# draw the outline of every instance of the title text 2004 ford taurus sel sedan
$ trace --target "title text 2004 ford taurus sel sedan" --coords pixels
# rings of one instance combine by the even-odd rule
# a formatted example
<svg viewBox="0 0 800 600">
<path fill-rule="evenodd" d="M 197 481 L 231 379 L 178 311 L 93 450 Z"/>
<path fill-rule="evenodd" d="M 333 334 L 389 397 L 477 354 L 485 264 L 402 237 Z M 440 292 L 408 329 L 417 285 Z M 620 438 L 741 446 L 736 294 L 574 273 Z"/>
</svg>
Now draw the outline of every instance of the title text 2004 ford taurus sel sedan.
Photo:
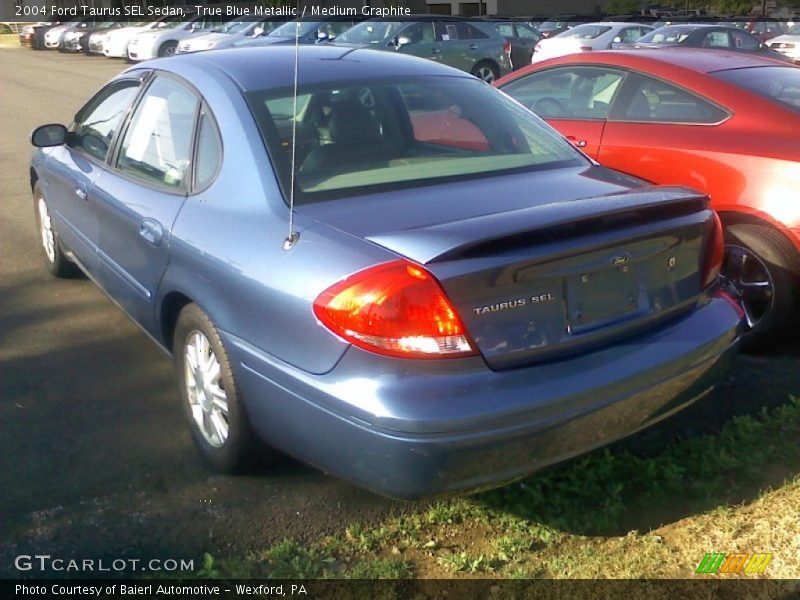
<svg viewBox="0 0 800 600">
<path fill-rule="evenodd" d="M 708 392 L 722 374 L 737 340 L 740 317 L 736 305 L 715 287 L 723 249 L 720 226 L 705 197 L 681 188 L 639 188 L 639 182 L 593 164 L 531 113 L 479 80 L 456 70 L 424 60 L 382 52 L 324 47 L 301 47 L 296 114 L 292 95 L 294 47 L 242 49 L 172 58 L 129 69 L 103 88 L 77 115 L 71 128 L 51 124 L 35 130 L 31 182 L 48 266 L 56 276 L 78 263 L 126 312 L 174 356 L 177 380 L 194 441 L 209 463 L 226 472 L 241 467 L 256 449 L 257 437 L 320 468 L 387 495 L 409 498 L 499 485 L 657 422 Z M 287 244 L 293 136 L 296 140 L 296 242 Z M 435 126 L 436 135 L 424 135 L 420 122 Z"/>
</svg>

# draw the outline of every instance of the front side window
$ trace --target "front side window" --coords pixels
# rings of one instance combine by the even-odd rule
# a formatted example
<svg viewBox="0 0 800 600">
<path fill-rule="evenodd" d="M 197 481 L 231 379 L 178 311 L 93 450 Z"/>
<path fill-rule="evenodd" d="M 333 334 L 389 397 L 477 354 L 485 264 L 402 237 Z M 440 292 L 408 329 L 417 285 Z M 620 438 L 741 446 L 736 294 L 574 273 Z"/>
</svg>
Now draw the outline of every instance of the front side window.
<svg viewBox="0 0 800 600">
<path fill-rule="evenodd" d="M 546 70 L 515 80 L 502 88 L 505 92 L 543 118 L 566 119 L 603 119 L 608 117 L 612 101 L 624 77 L 624 71 L 599 67 L 566 67 Z"/>
<path fill-rule="evenodd" d="M 695 95 L 666 83 L 646 76 L 641 76 L 636 84 L 634 92 L 629 103 L 620 116 L 621 120 L 668 123 L 711 124 L 719 123 L 727 117 L 727 113 L 709 102 Z"/>
<path fill-rule="evenodd" d="M 198 103 L 197 98 L 181 84 L 167 77 L 158 77 L 150 86 L 138 105 L 123 140 L 117 164 L 120 171 L 150 183 L 171 188 L 180 188 L 184 186 L 192 152 L 191 144 Z"/>
<path fill-rule="evenodd" d="M 509 23 L 501 24 L 496 25 L 496 29 L 501 36 L 508 38 L 516 37 L 514 35 L 514 30 L 513 25 Z"/>
<path fill-rule="evenodd" d="M 518 38 L 529 40 L 534 40 L 538 41 L 542 37 L 530 28 L 520 24 L 516 24 L 515 26 Z"/>
<path fill-rule="evenodd" d="M 114 82 L 93 99 L 80 111 L 72 128 L 70 146 L 79 148 L 96 159 L 105 160 L 111 143 L 115 134 L 139 88 L 139 81 Z"/>
<path fill-rule="evenodd" d="M 409 24 L 403 22 L 381 21 L 364 21 L 346 31 L 339 36 L 338 41 L 341 43 L 354 44 L 387 45 Z M 404 32 L 403 35 L 409 35 Z"/>
<path fill-rule="evenodd" d="M 388 79 L 383 82 L 322 84 L 301 88 L 296 119 L 285 110 L 291 105 L 291 89 L 252 92 L 247 95 L 284 190 L 289 187 L 293 124 L 296 129 L 296 201 L 305 203 L 349 195 L 365 194 L 386 186 L 404 188 L 444 182 L 454 178 L 487 177 L 514 170 L 529 170 L 584 164 L 585 159 L 550 128 L 532 117 L 527 111 L 498 92 L 471 78 L 423 77 Z"/>
</svg>

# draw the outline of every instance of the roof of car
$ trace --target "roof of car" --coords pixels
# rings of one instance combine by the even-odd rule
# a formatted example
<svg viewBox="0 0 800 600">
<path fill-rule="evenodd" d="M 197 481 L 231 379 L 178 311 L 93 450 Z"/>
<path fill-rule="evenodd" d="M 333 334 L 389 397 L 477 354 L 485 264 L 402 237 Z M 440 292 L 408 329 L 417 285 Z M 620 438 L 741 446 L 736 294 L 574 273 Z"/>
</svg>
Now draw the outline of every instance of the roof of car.
<svg viewBox="0 0 800 600">
<path fill-rule="evenodd" d="M 609 51 L 599 51 L 591 53 L 591 62 L 603 62 L 609 58 L 611 63 L 617 62 L 617 57 L 625 57 L 625 63 L 634 62 L 638 60 L 665 63 L 702 73 L 708 73 L 723 70 L 763 66 L 787 66 L 787 64 L 775 59 L 742 52 L 715 49 L 711 50 L 702 48 L 680 47 L 664 47 L 660 48 L 625 49 Z"/>
<path fill-rule="evenodd" d="M 301 85 L 306 85 L 332 81 L 365 79 L 395 76 L 428 75 L 441 76 L 472 77 L 465 72 L 428 60 L 386 51 L 325 45 L 305 46 L 298 47 L 299 64 L 298 80 Z M 181 65 L 192 66 L 208 71 L 216 70 L 227 75 L 245 91 L 285 87 L 292 84 L 295 60 L 295 45 L 290 44 L 262 47 L 248 47 L 224 49 L 218 51 L 187 54 L 147 62 L 147 67 L 182 72 Z"/>
</svg>

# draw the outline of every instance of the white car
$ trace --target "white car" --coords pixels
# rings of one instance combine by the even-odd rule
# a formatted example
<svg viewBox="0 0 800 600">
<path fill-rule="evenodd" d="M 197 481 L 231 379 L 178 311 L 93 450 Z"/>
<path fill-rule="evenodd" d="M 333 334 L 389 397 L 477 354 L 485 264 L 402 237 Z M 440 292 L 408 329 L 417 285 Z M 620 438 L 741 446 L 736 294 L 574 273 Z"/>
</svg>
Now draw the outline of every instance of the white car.
<svg viewBox="0 0 800 600">
<path fill-rule="evenodd" d="M 547 59 L 570 54 L 615 48 L 634 41 L 653 30 L 652 26 L 628 22 L 597 22 L 578 25 L 551 38 L 543 39 L 536 44 L 531 60 L 533 64 Z"/>
<path fill-rule="evenodd" d="M 129 24 L 125 27 L 108 31 L 103 33 L 102 52 L 104 56 L 112 58 L 123 58 L 127 57 L 127 49 L 130 39 L 139 32 L 156 28 L 162 23 L 176 17 L 169 17 L 160 21 L 152 22 L 134 22 Z"/>
<path fill-rule="evenodd" d="M 71 26 L 71 22 L 66 24 L 59 25 L 48 30 L 44 36 L 44 44 L 46 48 L 51 49 L 58 48 L 62 41 L 64 35 Z"/>
<path fill-rule="evenodd" d="M 154 58 L 174 55 L 180 42 L 189 37 L 201 35 L 221 26 L 224 22 L 218 17 L 206 17 L 196 16 L 187 21 L 168 21 L 158 28 L 140 32 L 133 36 L 128 45 L 127 54 L 128 59 L 134 61 L 141 61 Z"/>
<path fill-rule="evenodd" d="M 789 58 L 794 62 L 800 64 L 800 24 L 796 24 L 785 34 L 777 36 L 767 41 L 766 45 L 773 50 L 779 52 Z"/>
</svg>

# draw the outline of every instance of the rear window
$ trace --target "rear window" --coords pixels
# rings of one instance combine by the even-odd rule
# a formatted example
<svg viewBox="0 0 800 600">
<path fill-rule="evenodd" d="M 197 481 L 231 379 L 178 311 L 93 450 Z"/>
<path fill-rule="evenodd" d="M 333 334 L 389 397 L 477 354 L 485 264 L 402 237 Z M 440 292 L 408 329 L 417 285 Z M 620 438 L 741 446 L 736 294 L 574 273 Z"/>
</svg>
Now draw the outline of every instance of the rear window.
<svg viewBox="0 0 800 600">
<path fill-rule="evenodd" d="M 466 178 L 492 176 L 509 172 L 583 165 L 586 160 L 554 131 L 508 97 L 475 79 L 455 77 L 405 77 L 397 80 L 322 84 L 299 88 L 296 115 L 293 119 L 292 89 L 249 92 L 248 97 L 284 191 L 289 191 L 291 176 L 292 125 L 296 123 L 296 202 L 303 203 L 377 191 L 382 188 L 407 188 Z"/>
<path fill-rule="evenodd" d="M 593 25 L 580 25 L 559 35 L 560 38 L 570 38 L 586 40 L 594 39 L 611 30 L 611 27 L 607 26 Z"/>
<path fill-rule="evenodd" d="M 655 44 L 680 44 L 689 37 L 694 30 L 693 28 L 669 27 L 655 30 L 647 34 L 638 40 L 637 42 Z"/>
<path fill-rule="evenodd" d="M 711 73 L 715 77 L 755 92 L 761 95 L 790 107 L 796 111 L 800 111 L 800 69 L 796 67 L 769 66 L 771 67 L 754 67 L 728 70 Z"/>
</svg>

